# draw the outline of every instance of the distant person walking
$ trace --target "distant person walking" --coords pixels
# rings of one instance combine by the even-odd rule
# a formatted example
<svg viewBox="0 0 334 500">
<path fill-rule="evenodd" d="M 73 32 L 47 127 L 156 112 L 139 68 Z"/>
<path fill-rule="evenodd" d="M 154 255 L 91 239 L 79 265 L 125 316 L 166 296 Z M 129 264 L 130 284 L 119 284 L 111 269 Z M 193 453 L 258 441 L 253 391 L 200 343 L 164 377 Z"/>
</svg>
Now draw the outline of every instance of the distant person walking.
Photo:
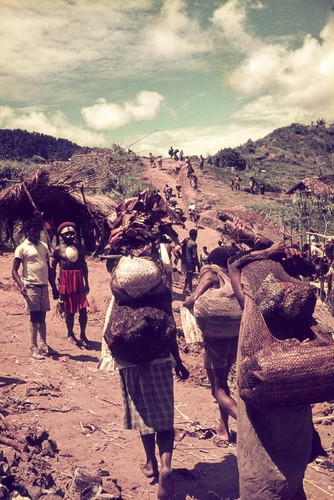
<svg viewBox="0 0 334 500">
<path fill-rule="evenodd" d="M 197 241 L 198 231 L 195 229 L 191 229 L 189 232 L 189 238 L 186 238 L 182 244 L 181 270 L 186 273 L 185 281 L 183 291 L 183 293 L 186 293 L 188 288 L 191 294 L 193 290 L 193 275 L 196 269 L 200 269 L 200 265 L 197 252 L 197 246 L 196 239 Z"/>
<path fill-rule="evenodd" d="M 239 174 L 236 174 L 234 178 L 234 183 L 235 189 L 236 191 L 240 191 L 241 184 L 241 180 L 242 180 Z"/>
<path fill-rule="evenodd" d="M 155 166 L 155 157 L 151 154 L 153 153 L 149 153 L 149 156 L 150 166 L 153 167 Z"/>
<path fill-rule="evenodd" d="M 180 198 L 182 197 L 181 193 L 182 191 L 182 187 L 179 183 L 178 185 L 177 183 L 176 188 L 177 197 Z"/>
<path fill-rule="evenodd" d="M 199 167 L 200 171 L 203 171 L 204 169 L 204 161 L 205 161 L 203 156 L 201 154 L 200 156 L 200 160 Z"/>
<path fill-rule="evenodd" d="M 254 178 L 255 177 L 251 177 L 249 182 L 250 192 L 253 194 L 255 194 L 257 189 L 257 184 Z"/>
</svg>

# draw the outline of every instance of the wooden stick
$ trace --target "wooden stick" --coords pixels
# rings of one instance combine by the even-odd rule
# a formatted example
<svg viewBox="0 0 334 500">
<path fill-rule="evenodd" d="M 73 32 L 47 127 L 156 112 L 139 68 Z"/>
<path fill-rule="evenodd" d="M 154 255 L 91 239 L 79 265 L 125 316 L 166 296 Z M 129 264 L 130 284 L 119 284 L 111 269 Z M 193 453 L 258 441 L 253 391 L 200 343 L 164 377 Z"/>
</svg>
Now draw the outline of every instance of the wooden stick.
<svg viewBox="0 0 334 500">
<path fill-rule="evenodd" d="M 35 203 L 23 179 L 21 183 L 21 184 L 31 204 L 34 209 L 34 211 L 38 211 L 40 214 L 40 212 Z M 43 231 L 45 235 L 47 243 L 49 249 L 50 251 L 52 247 L 52 243 L 49 235 L 43 224 L 42 218 L 41 217 L 41 221 L 43 225 Z"/>
<path fill-rule="evenodd" d="M 327 415 L 329 416 L 325 416 L 313 418 L 313 423 L 318 423 L 324 420 L 326 420 L 333 421 L 334 419 L 334 415 Z"/>
<path fill-rule="evenodd" d="M 4 444 L 4 445 L 12 447 L 14 449 L 19 452 L 23 452 L 24 451 L 26 446 L 11 439 L 7 438 L 3 436 L 0 436 L 0 443 Z"/>
</svg>

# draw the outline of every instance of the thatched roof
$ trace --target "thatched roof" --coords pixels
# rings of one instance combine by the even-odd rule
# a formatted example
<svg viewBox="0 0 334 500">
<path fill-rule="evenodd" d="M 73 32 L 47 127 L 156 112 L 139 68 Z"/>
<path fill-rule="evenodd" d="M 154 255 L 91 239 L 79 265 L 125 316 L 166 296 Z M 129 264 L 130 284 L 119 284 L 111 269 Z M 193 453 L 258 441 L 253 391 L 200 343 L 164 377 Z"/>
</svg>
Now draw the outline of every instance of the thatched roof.
<svg viewBox="0 0 334 500">
<path fill-rule="evenodd" d="M 38 209 L 45 214 L 46 218 L 53 220 L 55 228 L 64 220 L 72 220 L 77 224 L 81 236 L 85 241 L 85 245 L 91 248 L 95 247 L 95 241 L 102 239 L 101 246 L 107 241 L 110 233 L 107 219 L 112 213 L 116 204 L 107 196 L 86 194 L 83 186 L 76 185 L 77 189 L 70 183 L 60 182 L 59 175 L 61 176 L 65 173 L 60 169 L 57 180 L 56 175 L 45 169 L 38 169 L 33 175 L 21 182 L 17 183 L 11 187 L 0 192 L 0 229 L 1 239 L 5 242 L 9 240 L 18 228 L 22 227 L 23 222 L 33 216 L 34 208 L 24 187 L 26 187 Z"/>
<path fill-rule="evenodd" d="M 322 177 L 309 177 L 304 179 L 300 181 L 284 193 L 290 195 L 294 193 L 299 190 L 302 191 L 307 191 L 315 195 L 334 195 L 334 175 L 330 175 Z"/>
</svg>

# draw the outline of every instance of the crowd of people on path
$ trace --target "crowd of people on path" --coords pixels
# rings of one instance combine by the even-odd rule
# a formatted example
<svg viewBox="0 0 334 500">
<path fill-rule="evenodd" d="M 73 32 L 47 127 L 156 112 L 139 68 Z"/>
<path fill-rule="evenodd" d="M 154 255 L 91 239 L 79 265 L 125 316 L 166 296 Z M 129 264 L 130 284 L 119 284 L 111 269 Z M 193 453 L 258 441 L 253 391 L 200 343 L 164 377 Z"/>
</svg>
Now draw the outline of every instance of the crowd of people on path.
<svg viewBox="0 0 334 500">
<path fill-rule="evenodd" d="M 240 500 L 306 500 L 303 482 L 307 464 L 319 454 L 325 453 L 312 423 L 311 405 L 307 403 L 286 406 L 256 407 L 238 394 L 232 397 L 228 381 L 232 366 L 237 361 L 237 381 L 243 378 L 245 347 L 256 329 L 266 328 L 281 340 L 288 339 L 301 342 L 310 340 L 313 309 L 309 307 L 308 314 L 293 320 L 267 320 L 257 293 L 267 284 L 268 276 L 277 283 L 289 274 L 296 287 L 302 274 L 300 262 L 311 255 L 311 245 L 301 251 L 282 242 L 265 246 L 258 235 L 253 249 L 244 251 L 232 239 L 226 243 L 222 238 L 210 252 L 206 245 L 198 252 L 198 227 L 193 215 L 197 210 L 195 202 L 189 206 L 189 220 L 196 225 L 180 243 L 176 231 L 166 234 L 170 226 L 165 224 L 170 201 L 180 196 L 181 190 L 166 184 L 162 195 L 148 190 L 136 199 L 127 200 L 117 217 L 107 247 L 115 259 L 110 269 L 112 297 L 103 335 L 117 366 L 123 400 L 125 428 L 138 430 L 146 459 L 141 469 L 146 478 L 155 478 L 158 484 L 157 499 L 171 500 L 175 494 L 172 470 L 172 459 L 174 444 L 174 400 L 173 371 L 182 380 L 187 380 L 189 373 L 180 356 L 172 307 L 173 295 L 172 274 L 180 261 L 183 278 L 183 306 L 194 314 L 203 337 L 204 357 L 203 361 L 213 396 L 218 403 L 219 421 L 215 441 L 218 446 L 228 447 L 237 444 L 240 493 Z M 46 228 L 41 217 L 37 216 L 24 224 L 26 239 L 15 249 L 12 274 L 29 312 L 29 353 L 37 361 L 56 354 L 49 345 L 46 324 L 46 314 L 50 309 L 48 282 L 60 313 L 65 317 L 68 341 L 78 348 L 90 349 L 90 342 L 86 335 L 89 286 L 89 276 L 84 249 L 78 241 L 76 223 L 64 220 L 57 228 L 58 246 L 49 248 L 41 237 Z M 326 276 L 334 275 L 333 255 L 334 245 L 332 241 L 322 250 L 331 259 Z M 74 334 L 74 318 L 77 313 L 79 318 L 79 339 Z M 183 152 L 170 147 L 169 156 L 183 158 Z M 230 430 L 229 418 L 237 420 L 237 435 Z M 289 284 L 274 300 L 277 304 L 291 288 Z M 151 215 L 160 229 L 152 233 Z M 316 266 L 303 267 L 307 276 Z M 190 160 L 185 158 L 188 171 L 192 168 Z M 128 280 L 135 272 L 139 281 Z M 193 280 L 197 271 L 198 277 L 196 287 Z M 132 330 L 137 332 L 133 339 L 129 334 Z"/>
<path fill-rule="evenodd" d="M 195 172 L 192 162 L 189 156 L 185 156 L 183 150 L 176 149 L 170 146 L 168 153 L 169 157 L 177 162 L 184 162 L 184 166 L 186 169 L 190 187 L 196 191 L 198 190 L 198 177 Z M 150 152 L 149 157 L 150 166 L 154 168 L 158 167 L 159 171 L 163 169 L 163 160 L 161 155 L 156 157 Z M 198 163 L 199 171 L 202 172 L 204 171 L 204 167 L 205 159 L 202 154 L 199 156 Z M 173 170 L 177 176 L 181 171 L 182 165 L 180 165 Z M 181 189 L 176 192 L 179 198 Z M 239 190 L 240 188 L 240 182 L 239 184 Z"/>
</svg>

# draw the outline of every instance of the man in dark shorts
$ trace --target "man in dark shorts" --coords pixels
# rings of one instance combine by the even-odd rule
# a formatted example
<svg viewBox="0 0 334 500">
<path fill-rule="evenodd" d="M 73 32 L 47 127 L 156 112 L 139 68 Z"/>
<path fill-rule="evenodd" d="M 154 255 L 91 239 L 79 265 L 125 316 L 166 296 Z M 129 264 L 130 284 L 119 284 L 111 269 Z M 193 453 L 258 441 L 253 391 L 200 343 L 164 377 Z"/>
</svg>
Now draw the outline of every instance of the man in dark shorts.
<svg viewBox="0 0 334 500">
<path fill-rule="evenodd" d="M 46 344 L 46 312 L 50 310 L 50 305 L 48 291 L 48 280 L 52 283 L 50 279 L 49 252 L 46 244 L 40 241 L 40 236 L 43 229 L 43 224 L 41 220 L 37 219 L 30 219 L 25 224 L 26 239 L 15 250 L 12 272 L 13 278 L 19 287 L 21 293 L 25 300 L 27 309 L 30 314 L 29 330 L 30 334 L 30 353 L 33 358 L 40 360 L 44 359 L 45 355 L 54 354 L 54 351 Z M 18 272 L 22 263 L 22 279 Z M 38 346 L 37 342 L 38 334 L 40 335 L 40 345 Z"/>
<path fill-rule="evenodd" d="M 188 287 L 190 292 L 192 293 L 193 286 L 192 279 L 197 266 L 197 270 L 200 267 L 197 250 L 197 245 L 196 241 L 198 233 L 197 229 L 191 229 L 189 232 L 189 237 L 183 242 L 182 247 L 181 267 L 182 271 L 186 273 L 185 282 L 184 284 L 183 293 L 186 293 Z"/>
</svg>

